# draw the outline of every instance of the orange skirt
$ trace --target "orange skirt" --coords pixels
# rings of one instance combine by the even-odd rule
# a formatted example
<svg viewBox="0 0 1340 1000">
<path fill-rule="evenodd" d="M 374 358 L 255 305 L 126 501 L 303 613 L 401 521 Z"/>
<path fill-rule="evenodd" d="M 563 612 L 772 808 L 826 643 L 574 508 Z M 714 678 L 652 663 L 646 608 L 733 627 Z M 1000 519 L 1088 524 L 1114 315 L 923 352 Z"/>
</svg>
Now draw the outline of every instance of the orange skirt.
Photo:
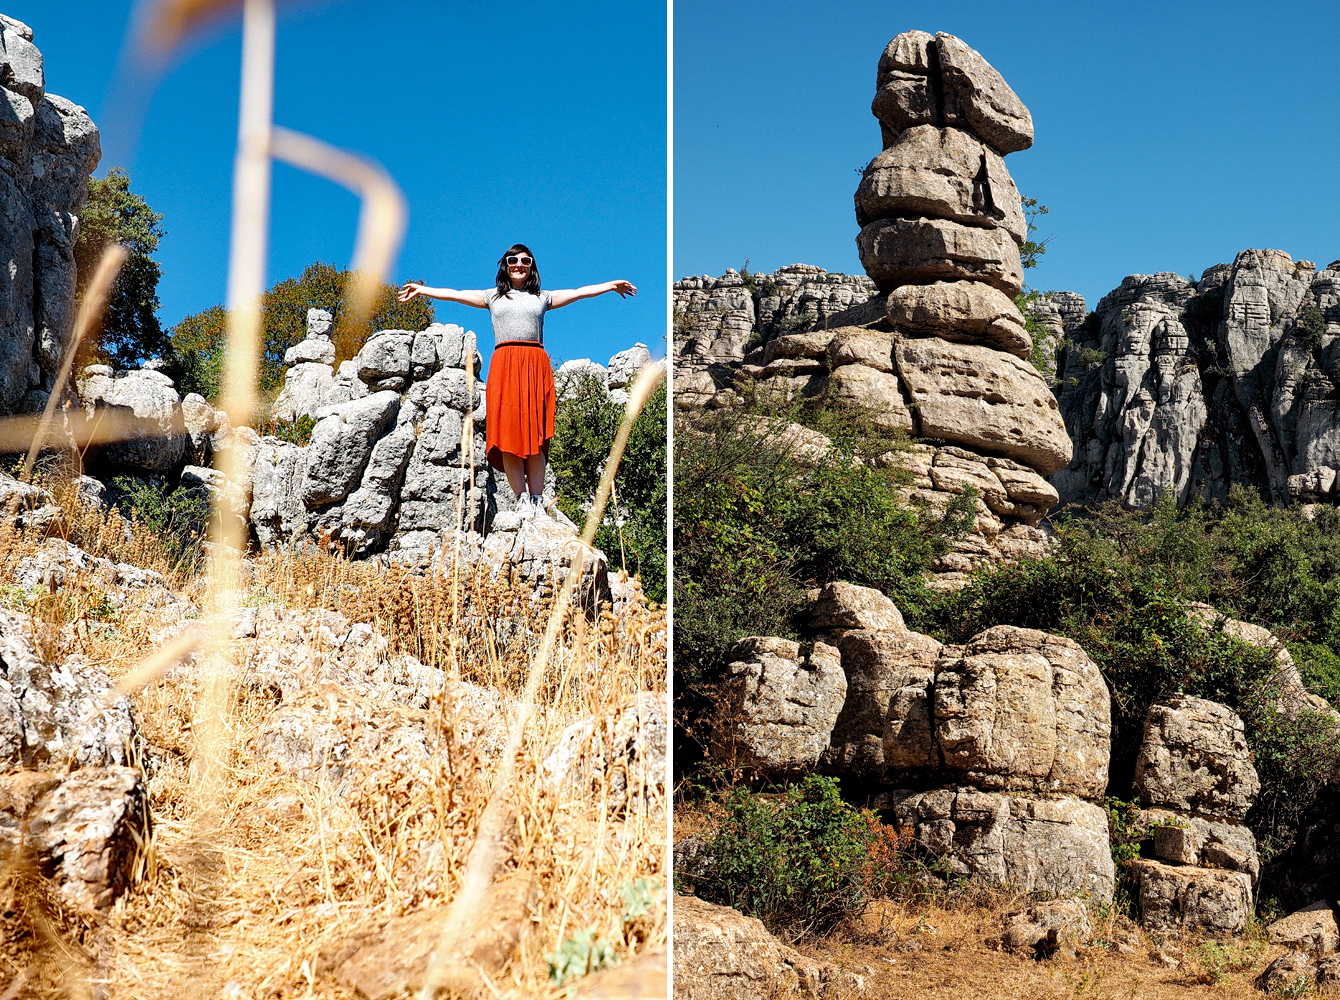
<svg viewBox="0 0 1340 1000">
<path fill-rule="evenodd" d="M 486 389 L 486 445 L 489 465 L 502 470 L 502 454 L 510 454 L 526 458 L 547 452 L 555 430 L 556 393 L 550 360 L 541 344 L 530 342 L 505 342 L 496 347 L 491 357 Z"/>
</svg>

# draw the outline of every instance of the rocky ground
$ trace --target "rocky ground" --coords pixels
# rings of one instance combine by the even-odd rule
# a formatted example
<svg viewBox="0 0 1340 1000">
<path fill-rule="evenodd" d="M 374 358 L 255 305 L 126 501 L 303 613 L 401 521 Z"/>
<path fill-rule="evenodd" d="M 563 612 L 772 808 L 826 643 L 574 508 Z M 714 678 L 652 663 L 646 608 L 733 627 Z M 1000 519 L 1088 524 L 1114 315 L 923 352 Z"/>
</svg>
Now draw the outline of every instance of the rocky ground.
<svg viewBox="0 0 1340 1000">
<path fill-rule="evenodd" d="M 527 669 L 554 602 L 506 563 L 464 572 L 458 585 L 443 571 L 418 577 L 321 555 L 270 554 L 249 560 L 222 657 L 195 652 L 149 676 L 135 671 L 154 650 L 202 624 L 206 582 L 177 575 L 144 529 L 78 501 L 77 483 L 47 493 L 5 481 L 14 500 L 0 533 L 0 753 L 0 844 L 6 845 L 0 916 L 0 980 L 23 997 L 392 997 L 421 983 L 495 778 Z M 523 741 L 494 882 L 478 905 L 488 929 L 445 954 L 444 981 L 467 995 L 550 996 L 552 969 L 566 970 L 582 996 L 663 995 L 665 966 L 665 618 L 631 582 L 614 581 L 621 603 L 568 616 Z M 207 759 L 222 762 L 220 777 L 210 780 Z"/>
<path fill-rule="evenodd" d="M 758 922 L 688 897 L 675 897 L 676 995 L 695 998 L 816 997 L 849 1000 L 860 997 L 905 996 L 993 1000 L 1003 995 L 1033 998 L 1109 998 L 1113 1000 L 1168 1000 L 1199 997 L 1340 996 L 1334 980 L 1298 993 L 1281 986 L 1267 993 L 1257 984 L 1268 968 L 1292 952 L 1285 945 L 1271 942 L 1268 930 L 1258 925 L 1246 938 L 1228 944 L 1196 936 L 1149 934 L 1119 916 L 1080 909 L 1079 928 L 1061 933 L 1054 945 L 1011 947 L 1011 940 L 1027 938 L 1019 929 L 1064 907 L 1001 894 L 981 894 L 954 902 L 901 904 L 879 901 L 830 938 L 805 940 L 792 949 L 771 937 Z"/>
</svg>

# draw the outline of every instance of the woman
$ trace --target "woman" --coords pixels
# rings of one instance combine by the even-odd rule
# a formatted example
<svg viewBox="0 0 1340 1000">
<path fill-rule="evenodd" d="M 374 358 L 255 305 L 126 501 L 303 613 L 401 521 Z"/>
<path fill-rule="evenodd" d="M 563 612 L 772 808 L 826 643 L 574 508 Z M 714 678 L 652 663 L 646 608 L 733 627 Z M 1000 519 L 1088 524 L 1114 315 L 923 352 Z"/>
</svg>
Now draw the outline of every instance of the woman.
<svg viewBox="0 0 1340 1000">
<path fill-rule="evenodd" d="M 539 271 L 530 248 L 518 243 L 509 248 L 499 262 L 495 289 L 459 291 L 406 282 L 397 297 L 404 303 L 420 295 L 490 310 L 495 339 L 486 388 L 486 440 L 489 465 L 503 470 L 516 496 L 520 514 L 542 513 L 545 470 L 548 448 L 554 432 L 556 398 L 551 365 L 542 345 L 544 312 L 613 291 L 625 298 L 638 290 L 628 281 L 618 280 L 567 290 L 541 292 Z"/>
</svg>

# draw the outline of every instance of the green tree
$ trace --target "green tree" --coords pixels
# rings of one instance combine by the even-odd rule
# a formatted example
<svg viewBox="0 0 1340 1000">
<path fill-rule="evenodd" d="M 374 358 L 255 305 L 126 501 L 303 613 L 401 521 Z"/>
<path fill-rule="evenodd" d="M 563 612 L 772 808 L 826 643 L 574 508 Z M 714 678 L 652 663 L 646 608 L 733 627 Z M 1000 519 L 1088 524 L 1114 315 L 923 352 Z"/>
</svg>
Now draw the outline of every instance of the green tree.
<svg viewBox="0 0 1340 1000">
<path fill-rule="evenodd" d="M 99 357 L 118 368 L 136 367 L 142 360 L 165 356 L 169 343 L 156 315 L 160 304 L 156 288 L 161 275 L 160 265 L 152 257 L 165 233 L 161 226 L 162 215 L 153 211 L 142 197 L 130 190 L 130 179 L 124 168 L 112 167 L 104 178 L 90 180 L 88 201 L 80 217 L 80 229 L 75 248 L 77 297 L 81 297 L 106 247 L 118 242 L 129 252 L 113 289 L 98 340 L 84 349 L 85 358 Z"/>
<path fill-rule="evenodd" d="M 306 315 L 309 308 L 321 308 L 333 313 L 337 327 L 344 313 L 346 289 L 353 273 L 319 261 L 308 266 L 299 277 L 281 280 L 265 293 L 262 303 L 264 346 L 260 362 L 261 392 L 272 396 L 283 383 L 285 351 L 306 337 Z M 183 393 L 197 392 L 214 401 L 220 395 L 226 348 L 227 313 L 222 306 L 215 306 L 183 318 L 170 332 L 170 373 Z M 382 284 L 370 321 L 354 335 L 359 345 L 372 333 L 384 329 L 422 330 L 435 320 L 431 301 L 419 297 L 406 304 L 396 301 L 397 288 Z"/>
</svg>

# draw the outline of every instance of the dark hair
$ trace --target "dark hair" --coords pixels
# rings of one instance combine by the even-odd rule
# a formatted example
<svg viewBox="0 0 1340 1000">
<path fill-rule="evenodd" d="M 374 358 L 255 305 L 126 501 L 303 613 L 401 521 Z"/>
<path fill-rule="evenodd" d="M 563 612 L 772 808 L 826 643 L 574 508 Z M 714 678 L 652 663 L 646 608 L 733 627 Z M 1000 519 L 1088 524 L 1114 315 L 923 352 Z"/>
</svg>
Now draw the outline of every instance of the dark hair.
<svg viewBox="0 0 1340 1000">
<path fill-rule="evenodd" d="M 532 261 L 531 268 L 525 281 L 519 290 L 533 294 L 538 295 L 541 289 L 540 279 L 537 262 L 529 248 L 522 244 L 513 244 L 499 260 L 496 278 L 496 289 L 499 297 L 504 297 L 513 289 L 506 262 L 507 255 L 524 254 L 531 257 Z"/>
</svg>

